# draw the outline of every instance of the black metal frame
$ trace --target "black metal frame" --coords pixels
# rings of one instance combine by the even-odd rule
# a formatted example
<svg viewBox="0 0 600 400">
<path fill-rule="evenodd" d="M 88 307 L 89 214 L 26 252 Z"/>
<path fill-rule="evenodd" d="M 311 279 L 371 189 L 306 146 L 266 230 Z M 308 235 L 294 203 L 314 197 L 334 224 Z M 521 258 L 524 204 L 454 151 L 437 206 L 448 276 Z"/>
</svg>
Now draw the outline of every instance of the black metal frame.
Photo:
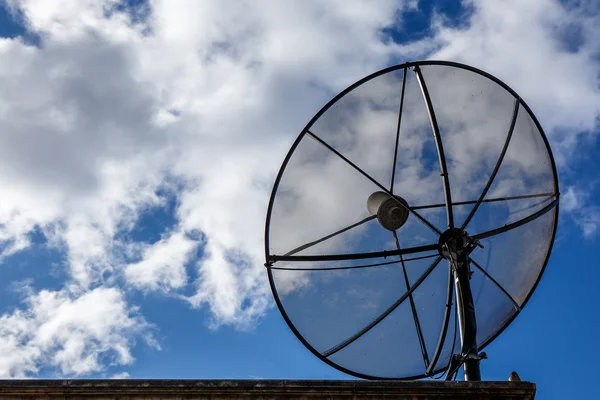
<svg viewBox="0 0 600 400">
<path fill-rule="evenodd" d="M 439 339 L 433 356 L 431 360 L 430 364 L 426 370 L 425 375 L 429 376 L 433 375 L 436 366 L 442 351 L 443 347 L 445 343 L 450 316 L 452 311 L 453 299 L 454 275 L 452 269 L 449 264 L 448 273 L 448 284 L 447 295 L 444 313 L 444 317 Z"/>
<path fill-rule="evenodd" d="M 291 255 L 279 256 L 270 254 L 269 239 L 271 217 L 275 196 L 284 171 L 291 157 L 301 140 L 308 134 L 312 136 L 381 188 L 385 193 L 392 194 L 393 188 L 393 179 L 389 190 L 380 184 L 336 150 L 310 131 L 313 124 L 336 102 L 355 88 L 381 75 L 402 69 L 404 74 L 396 142 L 397 147 L 407 68 L 415 68 L 418 76 L 422 77 L 419 67 L 431 65 L 453 67 L 473 72 L 491 80 L 502 87 L 515 98 L 515 110 L 521 107 L 529 116 L 540 133 L 549 156 L 554 182 L 554 192 L 542 194 L 508 198 L 488 199 L 487 201 L 499 201 L 530 197 L 555 196 L 555 200 L 541 210 L 527 217 L 500 228 L 474 235 L 473 239 L 480 239 L 496 235 L 521 226 L 550 211 L 554 211 L 554 222 L 548 250 L 538 277 L 518 310 L 488 339 L 479 345 L 479 349 L 483 349 L 505 330 L 528 302 L 540 281 L 548 262 L 556 235 L 559 207 L 558 177 L 554 158 L 546 136 L 539 122 L 529 107 L 514 90 L 497 78 L 479 69 L 459 63 L 444 61 L 421 61 L 405 63 L 380 70 L 358 81 L 337 95 L 314 116 L 294 142 L 284 160 L 276 178 L 268 205 L 265 229 L 265 245 L 266 265 L 270 284 L 276 304 L 288 326 L 300 341 L 316 356 L 329 365 L 347 374 L 366 379 L 418 379 L 444 371 L 446 367 L 434 369 L 446 339 L 446 332 L 451 311 L 451 304 L 447 302 L 445 308 L 444 324 L 438 345 L 425 374 L 411 377 L 381 378 L 351 371 L 326 358 L 345 347 L 371 329 L 399 306 L 438 265 L 441 257 L 436 258 L 424 275 L 385 312 L 359 332 L 323 354 L 311 346 L 298 331 L 285 311 L 275 285 L 273 274 L 273 263 L 277 261 L 322 261 L 351 260 L 395 256 L 438 249 L 437 245 L 422 246 L 392 251 L 350 254 L 304 256 L 295 256 Z M 451 216 L 452 205 L 467 204 L 476 204 L 476 208 L 486 200 L 483 194 L 475 201 L 451 203 L 449 188 L 446 184 L 447 174 L 444 178 L 446 197 L 445 204 L 409 207 L 408 211 L 439 234 L 441 232 L 414 210 L 446 206 L 449 224 L 453 223 Z M 439 133 L 434 126 L 435 115 L 427 94 L 425 98 L 429 111 L 443 174 L 443 149 L 437 141 Z M 514 111 L 510 131 L 497 167 L 499 166 L 509 142 L 516 116 Z M 426 87 L 420 79 L 421 88 L 425 95 Z M 488 183 L 489 187 L 493 176 Z"/>
<path fill-rule="evenodd" d="M 407 68 L 404 68 L 403 75 L 401 93 L 399 109 L 397 126 L 394 153 L 392 169 L 392 173 L 390 187 L 390 191 L 393 195 L 396 168 L 397 160 L 397 156 L 399 141 L 401 124 L 403 108 L 405 91 L 406 82 Z"/>
</svg>

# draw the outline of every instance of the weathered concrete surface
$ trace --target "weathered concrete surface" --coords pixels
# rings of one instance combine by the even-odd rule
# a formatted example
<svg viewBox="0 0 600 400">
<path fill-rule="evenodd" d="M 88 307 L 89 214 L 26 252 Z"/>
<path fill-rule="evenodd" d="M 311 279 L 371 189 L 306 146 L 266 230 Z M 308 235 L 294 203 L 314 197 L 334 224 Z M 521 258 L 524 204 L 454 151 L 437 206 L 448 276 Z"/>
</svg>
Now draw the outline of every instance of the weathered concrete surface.
<svg viewBox="0 0 600 400">
<path fill-rule="evenodd" d="M 203 399 L 219 400 L 232 399 L 236 400 L 245 399 L 263 400 L 272 399 L 322 399 L 341 400 L 374 399 L 425 400 L 433 399 L 486 400 L 524 400 L 535 399 L 535 384 L 527 382 L 454 382 L 426 381 L 330 381 L 316 380 L 312 381 L 282 380 L 0 380 L 0 399 L 50 399 L 139 400 L 178 399 L 182 400 Z"/>
</svg>

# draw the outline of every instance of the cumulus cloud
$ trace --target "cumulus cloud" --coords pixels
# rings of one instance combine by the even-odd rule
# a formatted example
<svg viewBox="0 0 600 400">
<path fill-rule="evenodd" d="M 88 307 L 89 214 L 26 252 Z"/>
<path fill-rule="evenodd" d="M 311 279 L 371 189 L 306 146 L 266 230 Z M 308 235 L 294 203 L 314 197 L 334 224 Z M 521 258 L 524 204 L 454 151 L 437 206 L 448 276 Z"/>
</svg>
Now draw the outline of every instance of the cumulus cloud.
<svg viewBox="0 0 600 400">
<path fill-rule="evenodd" d="M 576 217 L 576 222 L 581 228 L 585 237 L 589 239 L 595 237 L 597 232 L 600 225 L 600 209 L 597 207 L 591 207 L 593 208 L 588 208 L 583 211 L 580 216 Z"/>
<path fill-rule="evenodd" d="M 127 365 L 135 361 L 130 351 L 137 338 L 144 338 L 149 345 L 156 345 L 148 331 L 151 327 L 137 311 L 126 303 L 121 292 L 114 288 L 98 288 L 82 294 L 72 293 L 68 290 L 54 291 L 43 290 L 37 293 L 29 293 L 25 300 L 25 308 L 16 310 L 12 314 L 0 316 L 0 375 L 10 377 L 24 377 L 37 372 L 42 365 L 56 368 L 64 375 L 80 375 L 103 369 L 105 364 Z"/>
<path fill-rule="evenodd" d="M 585 200 L 586 195 L 578 190 L 572 186 L 571 186 L 563 193 L 561 201 L 564 210 L 570 212 L 580 209 L 584 205 L 582 204 Z"/>
<path fill-rule="evenodd" d="M 187 281 L 186 271 L 184 266 L 189 259 L 193 250 L 197 247 L 197 243 L 181 234 L 176 233 L 148 247 L 143 251 L 142 261 L 128 265 L 125 270 L 125 276 L 130 284 L 142 288 L 153 290 L 157 290 L 162 287 L 163 290 L 177 289 L 185 285 Z"/>
<path fill-rule="evenodd" d="M 300 1 L 287 4 L 246 2 L 233 7 L 215 3 L 155 1 L 139 10 L 130 10 L 118 1 L 48 2 L 14 0 L 8 4 L 23 17 L 28 29 L 40 36 L 39 46 L 30 46 L 17 39 L 0 41 L 0 50 L 7 61 L 0 68 L 0 86 L 5 93 L 0 109 L 3 166 L 0 181 L 7 188 L 0 213 L 5 255 L 26 249 L 28 234 L 38 226 L 52 245 L 66 252 L 70 287 L 76 288 L 74 302 L 93 292 L 98 285 L 111 290 L 123 279 L 144 290 L 176 290 L 189 285 L 193 292 L 179 296 L 193 307 L 208 307 L 213 314 L 212 326 L 228 323 L 247 328 L 272 304 L 262 265 L 262 235 L 264 214 L 270 186 L 284 152 L 304 122 L 334 91 L 385 63 L 403 47 L 381 40 L 381 28 L 395 23 L 403 2 L 386 1 L 373 8 L 362 0 L 336 4 Z M 176 225 L 156 243 L 136 242 L 126 238 L 146 209 L 163 205 L 163 191 L 177 198 Z M 68 368 L 66 358 L 60 369 L 65 373 L 85 373 L 101 368 L 92 361 Z M 197 231 L 203 237 L 201 258 L 187 260 L 196 244 Z M 188 260 L 196 272 L 197 280 L 190 283 L 183 265 Z M 44 359 L 40 354 L 23 373 L 32 372 Z M 405 51 L 419 51 L 421 45 L 411 45 Z M 173 180 L 179 182 L 175 191 L 169 185 Z"/>
<path fill-rule="evenodd" d="M 598 77 L 600 66 L 597 62 L 597 55 L 600 50 L 598 19 L 600 9 L 591 2 L 565 2 L 542 0 L 523 2 L 516 0 L 499 3 L 480 0 L 465 1 L 472 11 L 465 23 L 458 26 L 445 24 L 442 17 L 434 23 L 436 40 L 440 47 L 430 57 L 460 61 L 479 67 L 495 75 L 514 88 L 528 103 L 553 141 L 558 162 L 564 165 L 582 133 L 593 132 L 598 126 L 597 117 L 600 113 L 600 90 L 598 86 Z"/>
<path fill-rule="evenodd" d="M 2 255 L 28 250 L 30 232 L 38 227 L 54 247 L 65 250 L 69 278 L 64 290 L 31 293 L 23 308 L 1 317 L 9 323 L 2 336 L 4 376 L 24 376 L 49 363 L 65 374 L 83 374 L 103 369 L 103 354 L 111 353 L 118 364 L 132 363 L 131 339 L 149 327 L 118 290 L 119 282 L 128 281 L 136 288 L 174 293 L 192 307 L 207 307 L 212 314 L 211 325 L 229 324 L 249 328 L 272 305 L 263 265 L 264 216 L 271 185 L 285 152 L 308 119 L 334 94 L 357 79 L 396 60 L 430 57 L 463 61 L 485 69 L 517 88 L 536 112 L 557 147 L 559 161 L 565 165 L 579 133 L 595 129 L 599 100 L 595 11 L 543 0 L 505 4 L 471 0 L 472 13 L 461 27 L 450 27 L 437 19 L 431 38 L 399 45 L 385 36 L 382 29 L 402 23 L 402 9 L 415 6 L 414 2 L 384 0 L 375 5 L 363 0 L 268 2 L 237 2 L 235 7 L 219 2 L 157 0 L 131 8 L 116 0 L 57 1 L 9 0 L 8 4 L 22 16 L 28 30 L 40 37 L 39 47 L 29 45 L 18 39 L 0 39 L 0 89 L 3 95 L 0 101 L 0 184 L 4 189 L 0 212 Z M 128 236 L 146 210 L 165 205 L 165 193 L 176 198 L 175 225 L 155 243 L 137 242 Z M 105 297 L 107 328 L 100 329 L 94 321 L 66 316 L 93 303 L 94 296 Z M 572 31 L 582 32 L 577 45 L 555 33 Z M 195 270 L 195 281 L 188 276 L 184 263 Z"/>
<path fill-rule="evenodd" d="M 590 239 L 596 237 L 596 234 L 600 225 L 600 208 L 590 200 L 590 192 L 594 191 L 588 187 L 580 188 L 573 186 L 569 186 L 562 197 L 562 206 L 565 211 L 572 215 L 574 221 L 580 228 L 585 238 Z"/>
</svg>

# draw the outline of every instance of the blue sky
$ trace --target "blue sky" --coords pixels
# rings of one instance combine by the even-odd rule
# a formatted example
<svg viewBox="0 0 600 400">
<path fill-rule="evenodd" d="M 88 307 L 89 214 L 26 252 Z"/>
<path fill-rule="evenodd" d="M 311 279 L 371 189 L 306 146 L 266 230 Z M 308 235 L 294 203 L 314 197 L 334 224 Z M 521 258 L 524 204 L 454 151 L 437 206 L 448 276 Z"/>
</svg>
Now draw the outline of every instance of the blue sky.
<svg viewBox="0 0 600 400">
<path fill-rule="evenodd" d="M 5 2 L 0 9 L 0 92 L 5 93 L 0 101 L 0 183 L 6 190 L 0 212 L 2 254 L 0 300 L 0 370 L 3 376 L 60 377 L 346 379 L 352 378 L 319 361 L 296 339 L 273 304 L 262 259 L 263 222 L 271 184 L 287 150 L 304 125 L 331 97 L 361 77 L 394 63 L 425 58 L 447 59 L 475 65 L 505 80 L 528 102 L 548 134 L 559 167 L 561 208 L 558 233 L 546 272 L 532 299 L 508 329 L 485 350 L 489 358 L 481 365 L 484 379 L 505 381 L 512 370 L 538 385 L 538 398 L 592 397 L 599 394 L 593 382 L 594 363 L 600 354 L 594 343 L 600 333 L 597 306 L 600 302 L 598 261 L 600 194 L 596 155 L 600 153 L 598 134 L 600 91 L 599 34 L 594 22 L 600 11 L 594 4 L 535 0 L 503 6 L 472 2 L 384 2 L 377 8 L 357 0 L 344 7 L 301 1 L 288 8 L 274 4 L 224 9 L 215 2 L 204 9 L 197 3 L 132 1 L 47 2 L 43 8 L 31 0 Z M 88 314 L 70 318 L 93 303 Z"/>
</svg>

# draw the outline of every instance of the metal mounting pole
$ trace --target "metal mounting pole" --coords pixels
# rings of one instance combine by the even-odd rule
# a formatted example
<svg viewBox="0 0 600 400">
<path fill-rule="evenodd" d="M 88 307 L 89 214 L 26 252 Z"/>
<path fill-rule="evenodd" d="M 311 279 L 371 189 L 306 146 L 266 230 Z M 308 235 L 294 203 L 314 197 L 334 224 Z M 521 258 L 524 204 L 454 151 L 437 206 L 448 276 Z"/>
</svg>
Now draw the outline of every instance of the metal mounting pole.
<svg viewBox="0 0 600 400">
<path fill-rule="evenodd" d="M 464 363 L 464 377 L 465 381 L 481 381 L 479 362 L 479 358 L 476 339 L 477 330 L 474 304 L 470 284 L 469 258 L 463 234 L 453 235 L 447 243 L 448 258 L 454 274 L 456 293 L 457 309 L 462 347 L 460 356 Z"/>
</svg>

